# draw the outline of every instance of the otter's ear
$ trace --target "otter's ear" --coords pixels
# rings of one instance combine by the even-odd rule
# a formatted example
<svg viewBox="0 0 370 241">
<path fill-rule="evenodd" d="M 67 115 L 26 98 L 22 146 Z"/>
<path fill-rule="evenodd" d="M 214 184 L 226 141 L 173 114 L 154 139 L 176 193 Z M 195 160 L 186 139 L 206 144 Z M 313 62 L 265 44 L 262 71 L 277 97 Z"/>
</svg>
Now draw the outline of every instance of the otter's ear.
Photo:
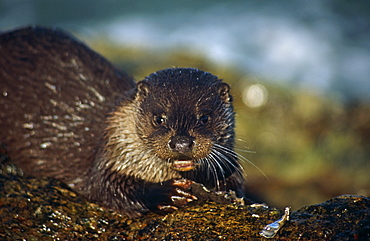
<svg viewBox="0 0 370 241">
<path fill-rule="evenodd" d="M 226 103 L 231 103 L 232 101 L 232 96 L 230 94 L 230 86 L 226 83 L 221 83 L 219 86 L 219 94 L 221 99 Z"/>
<path fill-rule="evenodd" d="M 135 99 L 140 100 L 142 100 L 146 98 L 149 92 L 149 87 L 150 87 L 148 83 L 144 81 L 141 81 L 137 83 L 136 90 Z"/>
</svg>

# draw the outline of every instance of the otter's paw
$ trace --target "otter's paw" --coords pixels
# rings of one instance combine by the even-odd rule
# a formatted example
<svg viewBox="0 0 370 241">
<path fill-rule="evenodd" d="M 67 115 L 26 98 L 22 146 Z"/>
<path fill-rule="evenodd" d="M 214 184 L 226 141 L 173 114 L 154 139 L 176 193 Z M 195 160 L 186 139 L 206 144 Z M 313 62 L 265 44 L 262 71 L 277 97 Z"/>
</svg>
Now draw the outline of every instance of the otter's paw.
<svg viewBox="0 0 370 241">
<path fill-rule="evenodd" d="M 180 208 L 197 199 L 197 197 L 188 192 L 191 186 L 194 182 L 190 180 L 186 179 L 173 179 L 160 184 L 152 191 L 150 196 L 152 196 L 151 200 L 153 201 L 151 209 L 156 212 L 163 213 L 167 213 L 172 212 Z"/>
</svg>

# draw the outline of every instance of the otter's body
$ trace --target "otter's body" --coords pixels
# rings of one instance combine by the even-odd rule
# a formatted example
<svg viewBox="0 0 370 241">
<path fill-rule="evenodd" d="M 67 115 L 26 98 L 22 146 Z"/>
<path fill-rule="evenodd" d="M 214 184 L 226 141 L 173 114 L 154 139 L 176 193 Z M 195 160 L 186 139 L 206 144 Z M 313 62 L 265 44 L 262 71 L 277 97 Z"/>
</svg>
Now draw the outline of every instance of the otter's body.
<svg viewBox="0 0 370 241">
<path fill-rule="evenodd" d="M 113 67 L 110 63 L 78 41 L 60 31 L 42 28 L 27 28 L 0 35 L 0 42 L 0 142 L 7 144 L 10 157 L 26 174 L 36 176 L 50 176 L 60 179 L 91 200 L 134 217 L 151 210 L 171 211 L 197 198 L 185 190 L 193 181 L 204 184 L 207 188 L 222 191 L 235 190 L 239 196 L 243 195 L 243 177 L 240 165 L 233 150 L 234 142 L 234 115 L 228 86 L 212 74 L 195 69 L 183 68 L 162 70 L 152 74 L 137 84 L 126 74 Z"/>
</svg>

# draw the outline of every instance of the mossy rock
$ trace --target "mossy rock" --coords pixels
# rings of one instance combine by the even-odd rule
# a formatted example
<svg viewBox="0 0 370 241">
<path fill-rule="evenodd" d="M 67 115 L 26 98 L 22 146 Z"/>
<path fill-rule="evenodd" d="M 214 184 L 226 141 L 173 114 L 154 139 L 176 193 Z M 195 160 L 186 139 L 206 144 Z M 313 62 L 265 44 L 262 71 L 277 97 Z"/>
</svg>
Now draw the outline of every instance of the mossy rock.
<svg viewBox="0 0 370 241">
<path fill-rule="evenodd" d="M 38 178 L 24 177 L 21 172 L 11 165 L 2 166 L 0 177 L 0 240 L 7 240 L 97 240 L 231 240 L 261 240 L 265 239 L 259 234 L 264 226 L 279 219 L 283 214 L 282 210 L 261 205 L 252 205 L 240 206 L 232 204 L 221 204 L 210 201 L 203 201 L 194 205 L 190 205 L 171 214 L 163 216 L 152 213 L 137 219 L 130 219 L 124 215 L 102 208 L 95 204 L 90 203 L 57 180 L 50 178 Z M 291 213 L 290 219 L 272 240 L 368 240 L 370 236 L 370 197 L 345 195 L 331 199 L 323 203 L 304 207 Z"/>
</svg>

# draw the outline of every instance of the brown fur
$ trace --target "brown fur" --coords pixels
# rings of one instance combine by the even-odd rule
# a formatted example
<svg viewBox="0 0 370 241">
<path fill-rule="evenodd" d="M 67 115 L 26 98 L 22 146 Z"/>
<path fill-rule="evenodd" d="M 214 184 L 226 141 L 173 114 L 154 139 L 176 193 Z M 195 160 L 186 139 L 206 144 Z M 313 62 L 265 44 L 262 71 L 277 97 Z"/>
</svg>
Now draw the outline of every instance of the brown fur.
<svg viewBox="0 0 370 241">
<path fill-rule="evenodd" d="M 225 191 L 231 189 L 243 196 L 243 177 L 240 165 L 233 150 L 234 142 L 234 115 L 229 86 L 212 74 L 195 69 L 188 68 L 166 69 L 152 74 L 135 86 L 134 81 L 123 72 L 118 71 L 110 63 L 78 41 L 58 30 L 32 27 L 2 34 L 0 38 L 0 107 L 1 142 L 8 146 L 11 160 L 20 166 L 27 174 L 37 176 L 50 176 L 60 179 L 85 196 L 109 208 L 114 209 L 135 217 L 150 210 L 158 210 L 164 206 L 169 207 L 181 206 L 189 201 L 192 195 L 177 191 L 186 181 L 179 185 L 177 180 L 188 180 L 201 183 L 211 189 Z M 182 202 L 172 201 L 175 196 L 181 196 Z"/>
</svg>

